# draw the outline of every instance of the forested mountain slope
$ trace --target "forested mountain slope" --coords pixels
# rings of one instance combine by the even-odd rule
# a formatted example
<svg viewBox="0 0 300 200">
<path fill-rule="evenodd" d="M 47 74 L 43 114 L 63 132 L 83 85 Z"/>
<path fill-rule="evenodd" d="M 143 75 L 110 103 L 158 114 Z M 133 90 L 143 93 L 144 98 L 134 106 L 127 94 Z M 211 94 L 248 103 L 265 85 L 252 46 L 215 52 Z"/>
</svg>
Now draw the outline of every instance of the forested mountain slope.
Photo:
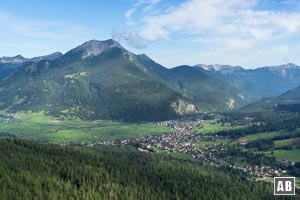
<svg viewBox="0 0 300 200">
<path fill-rule="evenodd" d="M 228 200 L 233 199 L 273 199 L 273 195 L 272 186 L 264 183 L 259 183 L 246 180 L 241 173 L 237 174 L 233 170 L 230 174 L 208 166 L 202 166 L 197 162 L 186 161 L 174 159 L 160 155 L 154 155 L 142 153 L 128 147 L 115 147 L 101 146 L 95 149 L 83 148 L 62 147 L 57 145 L 44 145 L 33 142 L 10 138 L 0 139 L 0 193 L 1 199 L 94 199 L 199 199 L 224 199 Z"/>
</svg>

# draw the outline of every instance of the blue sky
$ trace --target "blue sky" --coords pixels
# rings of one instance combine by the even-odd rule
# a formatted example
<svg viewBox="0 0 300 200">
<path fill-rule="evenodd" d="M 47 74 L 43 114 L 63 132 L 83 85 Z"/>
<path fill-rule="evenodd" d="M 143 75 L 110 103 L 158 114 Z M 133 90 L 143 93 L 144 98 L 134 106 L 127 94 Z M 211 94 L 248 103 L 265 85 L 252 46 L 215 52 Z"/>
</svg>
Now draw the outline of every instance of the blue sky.
<svg viewBox="0 0 300 200">
<path fill-rule="evenodd" d="M 48 54 L 57 51 L 65 52 L 91 39 L 104 40 L 112 38 L 118 41 L 127 49 L 137 54 L 145 53 L 159 63 L 167 67 L 172 67 L 184 64 L 192 65 L 199 64 L 220 64 L 239 65 L 249 68 L 271 65 L 277 65 L 290 62 L 300 65 L 300 0 L 294 0 L 91 0 L 87 1 L 79 0 L 46 0 L 42 1 L 32 0 L 2 0 L 0 6 L 0 56 L 12 56 L 20 54 L 26 57 L 31 57 Z"/>
</svg>

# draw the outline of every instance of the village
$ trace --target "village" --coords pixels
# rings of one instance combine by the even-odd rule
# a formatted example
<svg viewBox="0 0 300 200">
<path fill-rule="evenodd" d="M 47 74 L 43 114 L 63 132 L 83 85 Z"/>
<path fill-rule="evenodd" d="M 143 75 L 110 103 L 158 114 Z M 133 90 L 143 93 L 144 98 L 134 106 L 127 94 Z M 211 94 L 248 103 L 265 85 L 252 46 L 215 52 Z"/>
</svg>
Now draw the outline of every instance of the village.
<svg viewBox="0 0 300 200">
<path fill-rule="evenodd" d="M 223 142 L 226 136 L 220 136 L 216 134 L 203 134 L 196 131 L 195 128 L 203 127 L 202 121 L 196 117 L 185 117 L 187 118 L 166 121 L 157 123 L 158 125 L 162 125 L 174 128 L 174 132 L 150 136 L 144 136 L 128 139 L 112 141 L 100 141 L 93 143 L 70 143 L 66 145 L 81 145 L 85 146 L 106 145 L 132 145 L 137 147 L 141 151 L 147 153 L 163 152 L 172 153 L 186 154 L 195 159 L 198 159 L 202 161 L 206 164 L 232 168 L 243 171 L 251 176 L 255 180 L 263 180 L 267 181 L 267 177 L 283 176 L 288 172 L 282 169 L 269 166 L 264 166 L 236 163 L 233 161 L 228 162 L 226 158 L 230 157 L 228 151 L 229 145 Z M 296 163 L 286 160 L 282 162 L 286 165 L 292 165 Z"/>
<path fill-rule="evenodd" d="M 20 118 L 21 118 L 19 114 L 15 113 L 11 113 L 11 114 L 0 115 L 0 123 L 8 123 L 20 120 Z"/>
</svg>

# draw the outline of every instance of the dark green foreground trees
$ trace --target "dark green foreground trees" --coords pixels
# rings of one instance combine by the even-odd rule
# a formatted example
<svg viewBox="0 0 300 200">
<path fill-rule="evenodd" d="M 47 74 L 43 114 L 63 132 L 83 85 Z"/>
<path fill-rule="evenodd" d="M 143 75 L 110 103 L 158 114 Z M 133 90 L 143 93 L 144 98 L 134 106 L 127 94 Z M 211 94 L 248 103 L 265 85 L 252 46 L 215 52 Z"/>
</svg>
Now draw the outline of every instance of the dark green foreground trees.
<svg viewBox="0 0 300 200">
<path fill-rule="evenodd" d="M 122 147 L 101 147 L 93 149 L 81 148 L 63 147 L 55 145 L 44 145 L 29 141 L 20 140 L 13 138 L 0 139 L 0 199 L 121 199 L 233 199 L 274 199 L 272 186 L 264 183 L 259 183 L 248 181 L 240 176 L 224 172 L 188 161 L 176 160 L 169 157 L 158 155 L 149 155 L 135 151 L 134 149 Z"/>
</svg>

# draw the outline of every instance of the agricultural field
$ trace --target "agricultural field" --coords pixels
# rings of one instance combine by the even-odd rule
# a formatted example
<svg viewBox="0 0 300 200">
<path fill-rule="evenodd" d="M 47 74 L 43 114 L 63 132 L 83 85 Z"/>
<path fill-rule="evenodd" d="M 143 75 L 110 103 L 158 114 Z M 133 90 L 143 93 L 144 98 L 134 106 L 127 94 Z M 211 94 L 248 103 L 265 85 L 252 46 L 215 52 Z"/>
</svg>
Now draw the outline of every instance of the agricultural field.
<svg viewBox="0 0 300 200">
<path fill-rule="evenodd" d="M 273 153 L 274 153 L 273 155 L 275 156 L 276 160 L 286 159 L 296 162 L 300 162 L 300 149 L 294 149 L 292 150 L 274 150 Z M 271 155 L 271 152 L 266 152 L 266 155 Z"/>
<path fill-rule="evenodd" d="M 226 126 L 217 124 L 207 123 L 209 122 L 204 122 L 204 126 L 200 128 L 195 128 L 196 131 L 203 134 L 208 134 L 217 132 L 221 131 L 232 130 L 243 128 L 245 126 Z"/>
<path fill-rule="evenodd" d="M 298 177 L 296 177 L 296 185 L 295 183 L 296 187 L 296 188 L 300 189 L 300 178 Z"/>
<path fill-rule="evenodd" d="M 274 142 L 275 149 L 276 148 L 288 146 L 297 147 L 295 148 L 300 148 L 300 139 L 299 137 L 297 138 L 293 138 L 282 140 L 278 140 Z"/>
<path fill-rule="evenodd" d="M 247 143 L 258 139 L 269 139 L 273 137 L 275 137 L 281 135 L 288 134 L 288 132 L 276 131 L 274 132 L 268 132 L 253 134 L 238 138 L 237 140 L 233 141 L 233 144 L 238 144 L 243 142 Z"/>
<path fill-rule="evenodd" d="M 17 121 L 13 121 L 6 123 L 0 123 L 0 132 L 8 133 L 24 139 L 30 139 L 45 142 L 54 143 L 77 142 L 113 141 L 111 140 L 130 138 L 145 135 L 154 135 L 172 131 L 174 130 L 168 127 L 149 124 L 125 123 L 105 120 L 89 121 L 85 121 L 77 118 L 67 119 L 61 119 L 45 115 L 42 111 L 38 113 L 19 113 L 20 119 Z"/>
<path fill-rule="evenodd" d="M 148 148 L 159 154 L 167 155 L 171 157 L 183 160 L 197 161 L 197 159 L 192 157 L 189 155 L 184 153 L 174 152 L 170 152 L 166 150 L 164 150 L 160 149 L 156 147 L 151 146 L 153 147 Z"/>
<path fill-rule="evenodd" d="M 212 140 L 206 140 L 199 142 L 195 143 L 199 146 L 205 145 L 216 144 L 229 144 L 231 140 L 226 138 L 227 139 Z"/>
</svg>

